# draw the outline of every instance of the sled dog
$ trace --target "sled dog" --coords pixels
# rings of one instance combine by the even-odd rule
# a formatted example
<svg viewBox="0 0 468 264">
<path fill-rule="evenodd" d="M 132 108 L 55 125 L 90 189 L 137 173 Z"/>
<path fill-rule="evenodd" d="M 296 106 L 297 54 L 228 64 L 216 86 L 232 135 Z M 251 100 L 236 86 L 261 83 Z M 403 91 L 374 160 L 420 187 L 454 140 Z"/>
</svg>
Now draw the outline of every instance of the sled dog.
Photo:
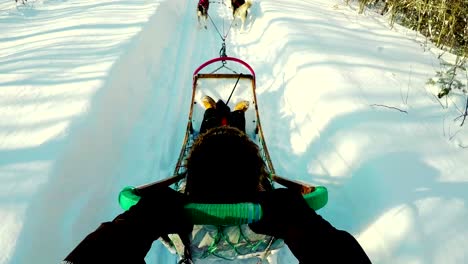
<svg viewBox="0 0 468 264">
<path fill-rule="evenodd" d="M 199 28 L 203 26 L 206 30 L 207 26 L 208 12 L 209 4 L 209 0 L 199 0 L 198 4 L 197 5 L 197 14 Z"/>
<path fill-rule="evenodd" d="M 245 21 L 247 17 L 248 13 L 248 9 L 251 7 L 252 3 L 252 1 L 250 0 L 231 0 L 231 5 L 233 9 L 233 19 L 239 18 L 240 19 L 242 23 L 241 25 L 243 30 L 245 25 Z"/>
</svg>

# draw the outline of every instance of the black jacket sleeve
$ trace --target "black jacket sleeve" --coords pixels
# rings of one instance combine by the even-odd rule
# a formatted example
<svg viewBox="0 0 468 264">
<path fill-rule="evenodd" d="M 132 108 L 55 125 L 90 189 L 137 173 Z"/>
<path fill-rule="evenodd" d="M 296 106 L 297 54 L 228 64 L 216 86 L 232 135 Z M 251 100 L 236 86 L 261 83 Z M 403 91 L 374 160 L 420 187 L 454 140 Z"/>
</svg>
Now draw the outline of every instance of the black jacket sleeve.
<svg viewBox="0 0 468 264">
<path fill-rule="evenodd" d="M 163 235 L 174 233 L 181 234 L 187 234 L 191 232 L 193 225 L 185 214 L 184 207 L 186 203 L 186 199 L 184 195 L 169 188 L 159 187 L 143 195 L 139 202 L 127 211 L 117 216 L 113 221 L 104 223 L 96 230 L 87 236 L 64 260 L 76 264 L 105 263 L 145 263 L 144 259 L 153 242 Z"/>
<path fill-rule="evenodd" d="M 338 230 L 320 216 L 318 215 L 313 218 L 311 218 L 308 225 L 291 227 L 284 240 L 294 255 L 301 264 L 312 263 L 346 263 L 367 264 L 371 262 L 367 255 L 354 237 L 346 231 Z"/>
<path fill-rule="evenodd" d="M 368 257 L 355 238 L 347 232 L 339 230 L 334 227 L 309 207 L 300 193 L 294 190 L 279 188 L 270 192 L 266 192 L 259 198 L 263 211 L 263 218 L 258 222 L 249 225 L 254 232 L 272 236 L 283 239 L 297 259 L 303 264 L 306 263 L 371 263 Z"/>
<path fill-rule="evenodd" d="M 99 228 L 87 236 L 64 260 L 76 264 L 103 263 L 145 263 L 144 259 L 152 244 L 153 240 L 140 235 L 141 230 L 135 230 L 135 227 L 124 220 L 116 220 L 101 224 Z"/>
</svg>

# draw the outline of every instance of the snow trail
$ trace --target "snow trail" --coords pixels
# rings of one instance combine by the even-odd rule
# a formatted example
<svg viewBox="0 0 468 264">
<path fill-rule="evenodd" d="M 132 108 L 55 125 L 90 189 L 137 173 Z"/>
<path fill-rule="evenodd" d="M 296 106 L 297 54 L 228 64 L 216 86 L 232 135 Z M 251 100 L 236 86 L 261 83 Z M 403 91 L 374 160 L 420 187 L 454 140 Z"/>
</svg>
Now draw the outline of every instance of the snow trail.
<svg viewBox="0 0 468 264">
<path fill-rule="evenodd" d="M 0 263 L 53 263 L 63 258 L 84 236 L 121 211 L 116 201 L 117 194 L 125 185 L 140 185 L 171 175 L 182 143 L 189 107 L 192 72 L 200 64 L 219 55 L 221 40 L 210 22 L 207 30 L 197 30 L 195 10 L 196 1 L 173 0 L 154 3 L 149 1 L 106 1 L 98 3 L 72 0 L 37 2 L 34 7 L 0 12 L 0 178 L 2 192 L 0 206 Z M 226 41 L 228 55 L 242 59 L 251 65 L 257 73 L 257 94 L 260 115 L 266 139 L 277 173 L 283 176 L 327 186 L 330 194 L 330 203 L 318 212 L 336 226 L 349 231 L 358 238 L 375 263 L 463 263 L 468 245 L 467 207 L 468 155 L 461 146 L 468 145 L 467 132 L 452 120 L 460 114 L 450 109 L 443 110 L 427 88 L 426 82 L 439 68 L 436 54 L 424 51 L 411 32 L 397 26 L 392 30 L 380 16 L 370 14 L 360 15 L 339 1 L 312 0 L 291 2 L 286 0 L 268 1 L 255 1 L 244 33 L 234 26 Z M 223 4 L 212 4 L 209 13 L 223 34 L 229 26 L 232 11 Z M 147 258 L 149 263 L 166 263 L 175 260 L 158 242 Z M 298 263 L 286 249 L 278 254 L 278 263 Z"/>
</svg>

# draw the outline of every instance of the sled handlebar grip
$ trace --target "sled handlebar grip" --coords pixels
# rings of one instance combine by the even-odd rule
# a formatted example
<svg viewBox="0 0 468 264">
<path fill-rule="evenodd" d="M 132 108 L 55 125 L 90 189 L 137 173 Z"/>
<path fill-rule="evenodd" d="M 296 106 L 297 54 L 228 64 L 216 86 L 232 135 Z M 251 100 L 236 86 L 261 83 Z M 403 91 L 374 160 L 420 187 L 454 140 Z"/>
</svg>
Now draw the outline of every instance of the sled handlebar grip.
<svg viewBox="0 0 468 264">
<path fill-rule="evenodd" d="M 259 221 L 263 214 L 260 204 L 252 203 L 222 204 L 210 204 L 190 203 L 185 206 L 185 211 L 189 214 L 192 220 L 193 224 L 200 225 L 236 225 L 247 224 Z M 322 186 L 317 186 L 313 192 L 303 195 L 304 198 L 310 208 L 317 210 L 325 206 L 328 200 L 328 192 L 326 188 Z M 132 206 L 138 203 L 141 197 L 136 194 L 136 187 L 127 186 L 119 193 L 119 203 L 123 210 L 127 210 Z"/>
</svg>

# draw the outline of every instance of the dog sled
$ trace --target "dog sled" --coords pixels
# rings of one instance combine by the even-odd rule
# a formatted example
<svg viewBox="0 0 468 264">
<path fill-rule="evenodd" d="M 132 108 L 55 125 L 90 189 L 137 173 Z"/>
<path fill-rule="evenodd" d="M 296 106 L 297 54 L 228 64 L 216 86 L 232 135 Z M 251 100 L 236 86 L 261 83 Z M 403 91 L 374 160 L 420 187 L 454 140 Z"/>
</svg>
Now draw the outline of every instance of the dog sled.
<svg viewBox="0 0 468 264">
<path fill-rule="evenodd" d="M 172 176 L 166 179 L 138 187 L 126 187 L 119 193 L 119 204 L 125 211 L 138 202 L 141 196 L 148 192 L 157 191 L 158 188 L 172 186 L 177 190 L 183 190 L 186 174 L 186 159 L 195 140 L 200 133 L 199 129 L 203 118 L 204 109 L 202 101 L 203 96 L 208 95 L 216 100 L 221 99 L 229 106 L 233 106 L 237 102 L 243 100 L 249 100 L 250 106 L 245 113 L 245 133 L 258 145 L 272 182 L 297 191 L 301 193 L 309 206 L 316 211 L 325 206 L 328 200 L 327 188 L 320 186 L 315 186 L 302 182 L 294 181 L 281 176 L 277 175 L 270 157 L 261 124 L 256 95 L 256 78 L 255 73 L 251 66 L 238 58 L 222 56 L 203 63 L 193 72 L 193 79 L 191 103 L 184 139 L 178 160 Z M 189 254 L 191 260 L 199 259 L 220 258 L 230 260 L 256 257 L 260 260 L 265 260 L 272 251 L 283 246 L 283 242 L 274 238 L 256 234 L 249 229 L 247 224 L 259 221 L 262 216 L 262 210 L 259 204 L 250 203 L 228 204 L 197 204 L 193 203 L 186 205 L 185 209 L 195 225 L 190 244 L 176 234 L 160 238 L 164 245 L 172 252 L 180 256 L 182 264 Z M 196 241 L 199 237 L 203 237 L 203 241 Z"/>
</svg>

